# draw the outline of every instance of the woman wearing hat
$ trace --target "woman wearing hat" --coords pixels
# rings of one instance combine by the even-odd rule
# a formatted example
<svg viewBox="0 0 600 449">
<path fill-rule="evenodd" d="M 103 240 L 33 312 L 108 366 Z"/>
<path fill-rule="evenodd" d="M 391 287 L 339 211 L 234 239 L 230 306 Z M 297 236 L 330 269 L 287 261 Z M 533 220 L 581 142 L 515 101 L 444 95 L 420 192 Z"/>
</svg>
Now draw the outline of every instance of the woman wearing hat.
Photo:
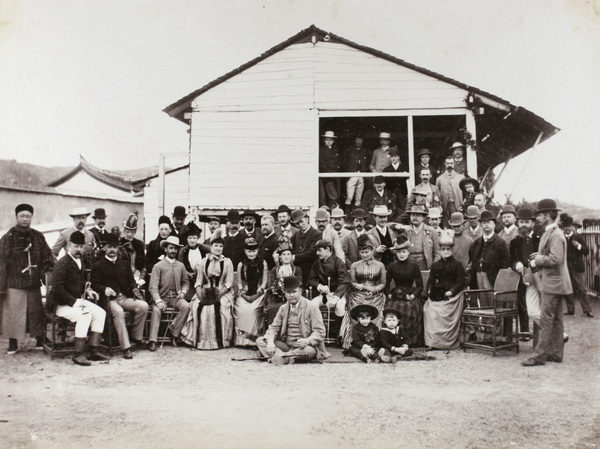
<svg viewBox="0 0 600 449">
<path fill-rule="evenodd" d="M 374 306 L 378 311 L 380 316 L 384 306 L 385 300 L 384 290 L 386 283 L 386 273 L 385 266 L 380 262 L 374 259 L 374 247 L 371 239 L 368 235 L 364 234 L 358 238 L 359 251 L 361 259 L 351 265 L 350 272 L 350 276 L 351 288 L 348 297 L 348 308 L 342 322 L 340 333 L 343 346 L 346 350 L 350 347 L 352 330 L 354 322 L 348 312 L 358 305 L 363 304 L 368 304 Z M 375 324 L 380 325 L 379 317 L 375 319 Z"/>
<path fill-rule="evenodd" d="M 159 217 L 158 222 L 158 228 L 159 228 L 157 237 L 148 244 L 146 254 L 146 272 L 149 277 L 155 264 L 165 258 L 165 254 L 161 247 L 161 242 L 167 239 L 172 233 L 172 226 L 170 218 L 164 215 Z"/>
<path fill-rule="evenodd" d="M 294 276 L 300 279 L 302 278 L 302 270 L 293 264 L 293 258 L 291 246 L 288 242 L 284 242 L 279 245 L 276 251 L 278 255 L 279 264 L 271 270 L 270 277 L 270 285 L 265 300 L 265 315 L 266 321 L 265 326 L 268 327 L 273 321 L 280 307 L 285 303 L 285 299 L 283 279 L 289 276 Z"/>
<path fill-rule="evenodd" d="M 408 345 L 413 346 L 422 346 L 423 342 L 422 301 L 423 282 L 421 272 L 417 264 L 409 259 L 410 249 L 410 242 L 404 235 L 400 235 L 391 249 L 395 254 L 397 259 L 388 267 L 385 293 L 387 297 L 385 307 L 399 310 L 402 315 L 400 322 L 400 328 L 404 334 Z"/>
<path fill-rule="evenodd" d="M 252 335 L 258 335 L 262 332 L 264 324 L 264 307 L 265 291 L 267 287 L 268 275 L 268 267 L 266 262 L 258 256 L 258 243 L 254 238 L 250 237 L 245 240 L 244 247 L 245 258 L 238 265 L 237 273 L 239 273 L 238 284 L 238 296 L 236 299 L 233 313 L 236 329 Z M 245 336 L 241 333 L 235 333 L 235 344 L 238 346 L 256 346 L 256 343 Z"/>
</svg>

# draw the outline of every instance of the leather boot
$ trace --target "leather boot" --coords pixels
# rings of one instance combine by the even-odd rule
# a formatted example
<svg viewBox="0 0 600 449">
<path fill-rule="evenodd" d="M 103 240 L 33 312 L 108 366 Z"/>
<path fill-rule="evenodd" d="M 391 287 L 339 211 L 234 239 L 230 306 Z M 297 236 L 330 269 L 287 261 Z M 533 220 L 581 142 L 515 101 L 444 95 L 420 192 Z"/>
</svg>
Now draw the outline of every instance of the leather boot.
<svg viewBox="0 0 600 449">
<path fill-rule="evenodd" d="M 89 366 L 93 364 L 85 357 L 83 353 L 85 348 L 86 342 L 86 338 L 75 338 L 75 353 L 72 360 L 76 364 L 84 366 Z"/>
<path fill-rule="evenodd" d="M 101 334 L 96 332 L 91 332 L 89 339 L 90 353 L 87 360 L 100 361 L 109 361 L 110 357 L 104 355 L 99 352 L 99 349 Z"/>
</svg>

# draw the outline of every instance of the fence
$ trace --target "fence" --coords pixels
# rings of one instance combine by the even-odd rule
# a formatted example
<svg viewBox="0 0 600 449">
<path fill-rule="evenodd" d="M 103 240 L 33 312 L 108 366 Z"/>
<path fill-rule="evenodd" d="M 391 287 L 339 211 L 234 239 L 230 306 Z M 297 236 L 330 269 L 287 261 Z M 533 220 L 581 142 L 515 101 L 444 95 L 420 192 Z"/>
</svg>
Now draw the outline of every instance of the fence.
<svg viewBox="0 0 600 449">
<path fill-rule="evenodd" d="M 581 234 L 584 238 L 589 249 L 589 253 L 585 258 L 586 271 L 585 272 L 585 283 L 588 294 L 600 298 L 600 292 L 600 225 L 587 225 L 581 232 Z"/>
</svg>

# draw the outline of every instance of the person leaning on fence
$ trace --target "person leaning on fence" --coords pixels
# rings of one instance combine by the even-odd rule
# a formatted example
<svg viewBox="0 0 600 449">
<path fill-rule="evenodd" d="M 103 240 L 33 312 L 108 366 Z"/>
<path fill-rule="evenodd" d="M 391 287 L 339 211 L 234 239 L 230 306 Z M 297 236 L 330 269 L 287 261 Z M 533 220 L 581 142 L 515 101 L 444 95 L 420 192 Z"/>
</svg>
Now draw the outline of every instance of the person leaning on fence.
<svg viewBox="0 0 600 449">
<path fill-rule="evenodd" d="M 190 287 L 188 276 L 184 265 L 176 259 L 180 246 L 178 237 L 172 235 L 165 240 L 161 242 L 161 247 L 165 253 L 166 257 L 154 266 L 151 275 L 149 288 L 150 294 L 154 303 L 152 309 L 149 340 L 149 351 L 156 351 L 161 316 L 168 306 L 175 308 L 178 312 L 174 320 L 170 323 L 169 328 L 171 335 L 171 342 L 174 346 L 178 346 L 177 342 L 182 328 L 189 314 L 190 306 L 185 299 L 187 292 Z"/>
<path fill-rule="evenodd" d="M 313 359 L 321 359 L 329 357 L 324 345 L 325 329 L 321 312 L 317 306 L 301 295 L 300 279 L 294 276 L 289 276 L 283 279 L 285 295 L 287 302 L 280 307 L 274 321 L 269 327 L 263 337 L 259 337 L 256 341 L 257 346 L 263 357 L 268 358 L 271 363 L 278 365 L 288 364 L 296 362 L 307 362 Z"/>
<path fill-rule="evenodd" d="M 54 311 L 56 316 L 67 319 L 75 324 L 75 352 L 72 361 L 78 365 L 87 366 L 91 365 L 90 360 L 97 361 L 106 361 L 110 358 L 99 353 L 100 338 L 104 328 L 106 313 L 101 307 L 86 299 L 98 300 L 98 294 L 86 284 L 84 271 L 81 258 L 86 246 L 85 236 L 79 230 L 70 234 L 66 255 L 57 261 L 52 274 L 52 287 L 48 299 L 49 310 Z M 90 353 L 87 358 L 83 355 L 89 330 L 89 339 Z"/>
</svg>

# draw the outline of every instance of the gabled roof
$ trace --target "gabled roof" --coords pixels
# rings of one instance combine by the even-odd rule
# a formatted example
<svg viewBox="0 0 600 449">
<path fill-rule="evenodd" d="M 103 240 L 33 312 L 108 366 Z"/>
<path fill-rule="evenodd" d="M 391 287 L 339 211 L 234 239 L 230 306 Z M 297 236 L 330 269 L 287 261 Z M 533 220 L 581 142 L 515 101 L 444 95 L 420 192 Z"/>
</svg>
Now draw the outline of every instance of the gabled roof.
<svg viewBox="0 0 600 449">
<path fill-rule="evenodd" d="M 224 75 L 214 80 L 197 90 L 189 94 L 163 109 L 165 113 L 187 124 L 183 114 L 191 111 L 191 103 L 198 96 L 222 83 L 291 45 L 303 42 L 307 42 L 314 38 L 318 40 L 341 43 L 358 50 L 405 67 L 468 91 L 474 98 L 474 103 L 482 103 L 488 106 L 493 107 L 506 113 L 514 111 L 517 107 L 505 100 L 482 90 L 421 67 L 415 65 L 375 49 L 361 45 L 312 25 L 288 39 L 266 51 L 258 57 L 244 64 Z M 519 108 L 522 117 L 526 117 L 531 125 L 538 131 L 543 132 L 542 142 L 560 130 L 535 114 L 523 108 Z"/>
<path fill-rule="evenodd" d="M 48 187 L 58 187 L 71 179 L 80 172 L 84 172 L 93 178 L 116 189 L 128 192 L 134 192 L 136 193 L 143 190 L 143 189 L 134 186 L 133 179 L 130 179 L 122 173 L 101 169 L 92 165 L 80 154 L 80 164 L 64 176 L 48 185 Z"/>
</svg>

